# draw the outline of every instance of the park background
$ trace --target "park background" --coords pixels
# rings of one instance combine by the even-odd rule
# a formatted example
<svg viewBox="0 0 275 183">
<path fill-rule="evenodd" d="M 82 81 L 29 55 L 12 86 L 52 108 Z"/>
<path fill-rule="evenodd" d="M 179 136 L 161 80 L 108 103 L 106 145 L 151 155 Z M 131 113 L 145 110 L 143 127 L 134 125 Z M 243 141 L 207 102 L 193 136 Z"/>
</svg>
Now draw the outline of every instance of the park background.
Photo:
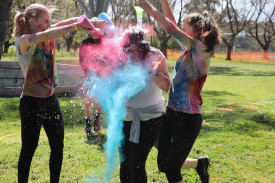
<svg viewBox="0 0 275 183">
<path fill-rule="evenodd" d="M 207 154 L 211 159 L 211 182 L 258 182 L 267 183 L 275 182 L 275 150 L 274 146 L 275 142 L 274 128 L 275 124 L 275 65 L 274 24 L 274 2 L 265 0 L 243 0 L 239 1 L 227 0 L 221 1 L 217 0 L 203 1 L 194 0 L 188 1 L 170 0 L 173 10 L 179 21 L 187 13 L 195 11 L 208 10 L 214 15 L 221 28 L 223 33 L 222 37 L 223 41 L 212 59 L 208 77 L 202 93 L 203 101 L 203 124 L 201 132 L 190 154 L 191 159 Z M 105 129 L 88 140 L 83 129 L 85 125 L 83 111 L 84 101 L 81 97 L 68 93 L 59 97 L 65 124 L 65 136 L 64 159 L 60 182 L 84 182 L 89 180 L 89 176 L 104 176 L 105 158 L 103 145 L 106 138 Z M 22 11 L 33 2 L 53 5 L 58 9 L 53 16 L 54 21 L 85 14 L 89 17 L 97 16 L 100 12 L 107 12 L 116 25 L 124 28 L 131 24 L 135 24 L 137 18 L 133 7 L 130 1 L 110 0 L 92 1 L 72 0 L 26 1 L 16 0 L 1 0 L 1 12 L 10 11 L 9 18 L 4 18 L 9 13 L 1 14 L 0 23 L 6 22 L 6 34 L 2 25 L 0 30 L 1 62 L 18 62 L 13 44 L 14 40 L 11 36 L 13 18 L 16 10 Z M 0 97 L 0 182 L 17 182 L 17 163 L 20 151 L 20 130 L 19 95 L 14 97 Z M 158 26 L 145 12 L 143 18 L 143 25 L 152 25 L 155 34 L 148 38 L 152 46 L 161 49 L 168 59 L 169 72 L 172 73 L 173 67 L 181 51 L 176 42 Z M 87 35 L 79 32 L 72 32 L 56 40 L 56 59 L 58 64 L 74 65 L 79 68 L 78 57 L 78 46 Z M 30 182 L 49 182 L 49 176 L 48 163 L 50 150 L 46 136 L 42 129 L 38 148 L 33 159 L 30 175 Z M 156 162 L 157 150 L 153 148 L 148 158 L 146 166 L 148 177 L 148 182 L 167 182 L 164 174 L 158 171 Z M 199 178 L 194 170 L 182 170 L 185 182 L 199 182 Z M 119 182 L 118 167 L 111 182 Z M 5 70 L 0 67 L 0 76 Z M 158 6 L 157 1 L 150 1 Z M 1 82 L 8 79 L 0 78 Z M 101 119 L 105 119 L 106 115 L 103 115 Z M 69 79 L 75 77 L 71 74 Z M 166 101 L 168 96 L 164 94 Z"/>
</svg>

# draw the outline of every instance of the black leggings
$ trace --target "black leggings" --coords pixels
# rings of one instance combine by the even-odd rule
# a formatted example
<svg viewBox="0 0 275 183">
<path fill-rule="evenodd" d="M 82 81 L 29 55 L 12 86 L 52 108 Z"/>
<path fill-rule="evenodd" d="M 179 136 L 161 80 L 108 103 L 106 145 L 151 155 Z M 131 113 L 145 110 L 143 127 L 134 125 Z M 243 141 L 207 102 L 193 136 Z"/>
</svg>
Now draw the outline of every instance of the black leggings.
<svg viewBox="0 0 275 183">
<path fill-rule="evenodd" d="M 184 162 L 188 156 L 197 137 L 200 131 L 202 123 L 202 119 L 201 114 L 190 114 L 181 112 L 177 112 L 171 109 L 167 108 L 167 110 L 162 124 L 159 142 L 158 151 L 158 166 L 160 171 L 165 172 L 167 178 L 170 183 L 174 183 L 178 182 L 182 180 L 181 172 L 181 168 Z"/>
<path fill-rule="evenodd" d="M 147 157 L 150 151 L 153 146 L 155 141 L 159 134 L 160 128 L 161 123 L 163 116 L 156 118 L 146 121 L 141 121 L 140 128 L 140 132 L 139 145 L 129 141 L 130 133 L 131 126 L 132 122 L 124 121 L 123 134 L 124 132 L 124 141 L 120 150 L 122 160 L 120 167 L 120 179 L 121 183 L 147 183 L 147 177 L 145 169 L 145 165 Z"/>
<path fill-rule="evenodd" d="M 22 144 L 18 166 L 18 183 L 27 183 L 28 181 L 30 167 L 33 156 L 38 144 L 40 134 L 41 126 L 43 125 L 48 138 L 51 151 L 49 169 L 50 167 L 50 182 L 55 183 L 59 182 L 59 179 L 62 165 L 63 155 L 64 128 L 63 124 L 63 120 L 61 112 L 59 103 L 55 94 L 53 96 L 46 98 L 24 97 L 20 99 L 20 105 L 21 127 L 21 136 Z"/>
</svg>

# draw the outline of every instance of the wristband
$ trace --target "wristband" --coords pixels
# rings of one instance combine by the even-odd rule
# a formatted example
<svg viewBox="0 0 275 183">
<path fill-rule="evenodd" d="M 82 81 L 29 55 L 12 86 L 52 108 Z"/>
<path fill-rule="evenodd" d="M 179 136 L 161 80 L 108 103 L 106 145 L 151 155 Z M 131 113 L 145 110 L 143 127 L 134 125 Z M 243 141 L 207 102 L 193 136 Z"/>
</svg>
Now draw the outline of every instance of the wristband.
<svg viewBox="0 0 275 183">
<path fill-rule="evenodd" d="M 78 27 L 77 24 L 74 24 L 74 27 L 75 31 L 78 31 Z"/>
</svg>

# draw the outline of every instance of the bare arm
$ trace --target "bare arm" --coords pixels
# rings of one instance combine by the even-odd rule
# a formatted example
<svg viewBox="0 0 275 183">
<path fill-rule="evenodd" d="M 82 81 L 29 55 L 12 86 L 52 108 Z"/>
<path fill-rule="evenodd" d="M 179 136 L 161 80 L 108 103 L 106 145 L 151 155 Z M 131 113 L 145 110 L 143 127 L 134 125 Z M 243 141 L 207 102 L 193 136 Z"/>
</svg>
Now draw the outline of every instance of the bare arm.
<svg viewBox="0 0 275 183">
<path fill-rule="evenodd" d="M 166 92 L 168 92 L 170 88 L 170 79 L 167 65 L 165 57 L 159 56 L 157 61 L 154 64 L 154 66 L 151 72 L 155 74 L 154 79 L 158 87 L 162 90 Z"/>
<path fill-rule="evenodd" d="M 42 32 L 38 32 L 33 34 L 28 34 L 21 36 L 18 40 L 18 44 L 20 51 L 21 55 L 22 54 L 27 51 L 28 48 L 33 45 L 37 43 L 45 42 L 54 38 L 56 38 L 65 34 L 69 32 L 75 31 L 75 24 L 68 24 L 70 25 L 66 25 L 48 29 Z M 83 28 L 85 27 L 78 26 L 78 30 L 81 31 L 85 31 L 89 32 L 89 29 Z"/>
<path fill-rule="evenodd" d="M 79 17 L 74 17 L 64 20 L 61 21 L 55 24 L 51 25 L 51 28 L 53 28 L 66 25 L 71 24 L 77 22 L 77 21 Z M 90 21 L 96 28 L 105 29 L 106 29 L 107 25 L 108 27 L 109 25 L 108 21 L 102 20 L 90 20 Z"/>
<path fill-rule="evenodd" d="M 178 26 L 173 23 L 170 19 L 166 17 L 149 3 L 148 1 L 144 0 L 135 0 L 137 5 L 144 9 L 145 11 L 155 18 L 155 19 L 158 23 L 164 30 L 166 32 L 182 43 L 187 47 L 185 48 L 191 48 L 191 44 L 195 44 L 193 42 L 193 38 L 189 36 L 178 28 Z"/>
<path fill-rule="evenodd" d="M 161 0 L 162 9 L 164 14 L 164 16 L 165 16 L 171 20 L 175 25 L 177 25 L 176 21 L 171 9 L 167 0 Z"/>
<path fill-rule="evenodd" d="M 56 28 L 54 27 L 62 26 L 70 24 L 77 22 L 77 19 L 80 17 L 74 17 L 64 20 L 61 21 L 55 24 L 51 25 L 51 28 Z"/>
</svg>

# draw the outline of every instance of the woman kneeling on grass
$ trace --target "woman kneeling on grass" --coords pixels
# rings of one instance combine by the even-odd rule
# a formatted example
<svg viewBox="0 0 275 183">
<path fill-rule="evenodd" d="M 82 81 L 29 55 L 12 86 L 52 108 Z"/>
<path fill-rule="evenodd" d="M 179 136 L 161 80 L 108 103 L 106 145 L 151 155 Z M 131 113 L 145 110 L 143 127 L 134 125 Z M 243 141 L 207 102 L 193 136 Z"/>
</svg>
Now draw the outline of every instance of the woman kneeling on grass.
<svg viewBox="0 0 275 183">
<path fill-rule="evenodd" d="M 21 132 L 21 136 L 22 144 L 18 166 L 18 182 L 23 183 L 28 182 L 29 172 L 32 159 L 38 143 L 42 124 L 48 137 L 51 150 L 50 161 L 50 182 L 58 183 L 59 179 L 63 160 L 64 132 L 63 120 L 59 103 L 54 91 L 57 77 L 57 73 L 54 55 L 54 41 L 49 41 L 72 31 L 85 31 L 89 32 L 90 30 L 76 24 L 78 17 L 76 17 L 64 20 L 55 25 L 51 26 L 51 22 L 50 9 L 40 4 L 32 4 L 26 8 L 24 12 L 17 13 L 14 19 L 15 28 L 14 31 L 16 51 L 25 80 L 20 100 Z M 99 21 L 97 26 L 103 26 L 108 23 L 104 21 Z"/>
<path fill-rule="evenodd" d="M 167 178 L 170 183 L 183 182 L 181 174 L 181 168 L 187 166 L 185 162 L 200 131 L 202 124 L 201 107 L 202 103 L 201 92 L 206 79 L 210 63 L 210 59 L 215 49 L 220 42 L 220 34 L 218 26 L 208 12 L 198 13 L 193 13 L 186 16 L 183 20 L 181 29 L 178 28 L 174 17 L 170 8 L 167 0 L 161 0 L 164 15 L 157 10 L 146 0 L 135 0 L 138 5 L 150 14 L 164 30 L 175 38 L 184 49 L 184 53 L 179 58 L 175 66 L 171 85 L 167 108 L 160 134 L 158 157 L 158 165 L 160 170 L 165 173 Z M 202 182 L 209 183 L 208 167 L 211 160 L 207 157 L 203 158 L 199 158 L 194 164 Z"/>
</svg>

